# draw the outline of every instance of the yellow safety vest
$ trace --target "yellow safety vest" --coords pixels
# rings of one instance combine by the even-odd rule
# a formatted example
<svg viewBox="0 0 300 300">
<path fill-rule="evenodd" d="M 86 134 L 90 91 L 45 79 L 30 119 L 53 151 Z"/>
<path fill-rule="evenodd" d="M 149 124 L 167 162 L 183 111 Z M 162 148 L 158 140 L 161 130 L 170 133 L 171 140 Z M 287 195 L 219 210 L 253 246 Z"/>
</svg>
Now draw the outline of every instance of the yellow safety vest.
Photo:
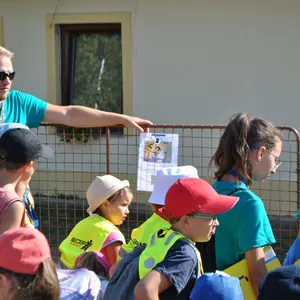
<svg viewBox="0 0 300 300">
<path fill-rule="evenodd" d="M 141 245 L 146 244 L 153 233 L 157 232 L 161 229 L 166 228 L 170 228 L 170 223 L 164 219 L 159 216 L 158 214 L 154 213 L 153 215 L 137 228 L 133 229 L 132 233 L 131 234 L 131 239 L 127 244 L 123 244 L 120 250 L 119 254 L 119 258 L 123 258 L 125 254 L 133 250 L 137 247 Z"/>
<path fill-rule="evenodd" d="M 149 240 L 145 249 L 141 254 L 139 260 L 139 275 L 140 279 L 147 275 L 157 264 L 163 261 L 169 250 L 174 244 L 178 239 L 184 239 L 191 243 L 195 251 L 198 258 L 198 264 L 199 262 L 198 271 L 198 277 L 203 273 L 201 257 L 200 252 L 196 248 L 191 240 L 188 239 L 180 233 L 176 231 L 169 229 L 165 229 L 152 234 L 151 238 Z"/>
<path fill-rule="evenodd" d="M 299 259 L 293 264 L 297 265 L 300 265 L 300 259 Z"/>
<path fill-rule="evenodd" d="M 111 232 L 118 231 L 118 235 L 120 235 L 119 229 L 109 221 L 104 218 L 100 216 L 95 214 L 84 219 L 78 223 L 77 223 L 68 236 L 59 246 L 59 250 L 61 253 L 60 261 L 69 268 L 74 268 L 75 262 L 77 257 L 84 252 L 88 250 L 97 251 L 101 251 L 103 244 Z M 126 243 L 124 237 L 122 234 L 123 239 L 122 243 Z"/>
</svg>

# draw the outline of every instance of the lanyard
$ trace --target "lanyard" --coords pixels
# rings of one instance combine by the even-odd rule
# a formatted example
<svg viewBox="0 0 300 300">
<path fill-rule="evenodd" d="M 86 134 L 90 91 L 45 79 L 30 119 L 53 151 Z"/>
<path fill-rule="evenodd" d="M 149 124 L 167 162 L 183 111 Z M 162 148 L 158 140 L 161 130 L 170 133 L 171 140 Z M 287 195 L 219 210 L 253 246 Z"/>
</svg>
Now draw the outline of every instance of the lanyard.
<svg viewBox="0 0 300 300">
<path fill-rule="evenodd" d="M 233 176 L 237 178 L 243 182 L 243 184 L 244 182 L 247 187 L 248 185 L 248 184 L 245 178 L 240 174 L 234 170 L 232 169 L 230 169 L 228 173 Z"/>
<path fill-rule="evenodd" d="M 5 117 L 4 108 L 4 104 L 2 101 L 0 109 L 1 113 L 1 119 L 0 124 L 4 124 Z"/>
</svg>

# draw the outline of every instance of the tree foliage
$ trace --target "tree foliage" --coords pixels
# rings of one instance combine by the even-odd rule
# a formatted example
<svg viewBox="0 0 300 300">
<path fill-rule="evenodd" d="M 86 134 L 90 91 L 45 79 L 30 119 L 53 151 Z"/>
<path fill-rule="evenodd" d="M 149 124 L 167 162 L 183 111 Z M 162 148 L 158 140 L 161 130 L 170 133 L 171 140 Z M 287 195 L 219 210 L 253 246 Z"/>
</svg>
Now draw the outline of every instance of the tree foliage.
<svg viewBox="0 0 300 300">
<path fill-rule="evenodd" d="M 69 47 L 75 49 L 75 58 L 73 62 L 74 66 L 74 72 L 71 76 L 73 82 L 72 89 L 72 105 L 81 105 L 106 111 L 121 113 L 123 112 L 122 66 L 122 48 L 121 33 L 108 33 L 80 33 L 76 34 L 75 43 L 75 47 Z M 85 143 L 88 141 L 90 136 L 99 136 L 99 130 L 95 129 L 95 135 L 91 134 L 90 129 L 69 129 L 65 128 L 59 131 L 62 141 L 69 142 L 75 141 Z"/>
<path fill-rule="evenodd" d="M 122 47 L 120 34 L 81 34 L 76 37 L 75 71 L 74 78 L 73 99 L 73 104 L 82 105 L 108 111 L 122 113 Z"/>
</svg>

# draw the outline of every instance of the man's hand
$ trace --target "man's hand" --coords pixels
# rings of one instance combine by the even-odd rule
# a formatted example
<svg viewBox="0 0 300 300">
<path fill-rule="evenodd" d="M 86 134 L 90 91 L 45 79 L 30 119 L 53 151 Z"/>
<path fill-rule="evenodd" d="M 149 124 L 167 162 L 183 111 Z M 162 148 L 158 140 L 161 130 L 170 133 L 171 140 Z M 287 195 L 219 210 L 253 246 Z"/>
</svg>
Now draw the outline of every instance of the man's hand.
<svg viewBox="0 0 300 300">
<path fill-rule="evenodd" d="M 134 128 L 140 132 L 149 132 L 149 128 L 146 127 L 153 124 L 151 121 L 143 119 L 136 117 L 129 116 L 123 115 L 124 117 L 124 122 L 121 124 L 128 128 Z M 144 127 L 146 128 L 143 128 Z"/>
</svg>

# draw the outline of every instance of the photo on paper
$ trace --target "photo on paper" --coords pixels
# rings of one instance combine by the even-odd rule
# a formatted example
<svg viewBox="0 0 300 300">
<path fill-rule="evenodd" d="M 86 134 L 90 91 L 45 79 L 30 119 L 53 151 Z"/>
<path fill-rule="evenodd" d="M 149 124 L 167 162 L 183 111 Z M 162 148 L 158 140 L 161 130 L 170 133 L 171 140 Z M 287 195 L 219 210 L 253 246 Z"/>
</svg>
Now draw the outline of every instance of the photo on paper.
<svg viewBox="0 0 300 300">
<path fill-rule="evenodd" d="M 137 188 L 141 191 L 152 191 L 155 180 L 155 177 L 157 170 L 167 167 L 173 167 L 177 166 L 178 160 L 178 134 L 150 133 L 141 133 L 139 150 L 138 173 Z"/>
<path fill-rule="evenodd" d="M 171 163 L 172 159 L 172 142 L 163 142 L 161 138 L 157 137 L 153 140 L 149 141 L 145 141 L 144 146 L 144 162 L 165 163 Z"/>
</svg>

